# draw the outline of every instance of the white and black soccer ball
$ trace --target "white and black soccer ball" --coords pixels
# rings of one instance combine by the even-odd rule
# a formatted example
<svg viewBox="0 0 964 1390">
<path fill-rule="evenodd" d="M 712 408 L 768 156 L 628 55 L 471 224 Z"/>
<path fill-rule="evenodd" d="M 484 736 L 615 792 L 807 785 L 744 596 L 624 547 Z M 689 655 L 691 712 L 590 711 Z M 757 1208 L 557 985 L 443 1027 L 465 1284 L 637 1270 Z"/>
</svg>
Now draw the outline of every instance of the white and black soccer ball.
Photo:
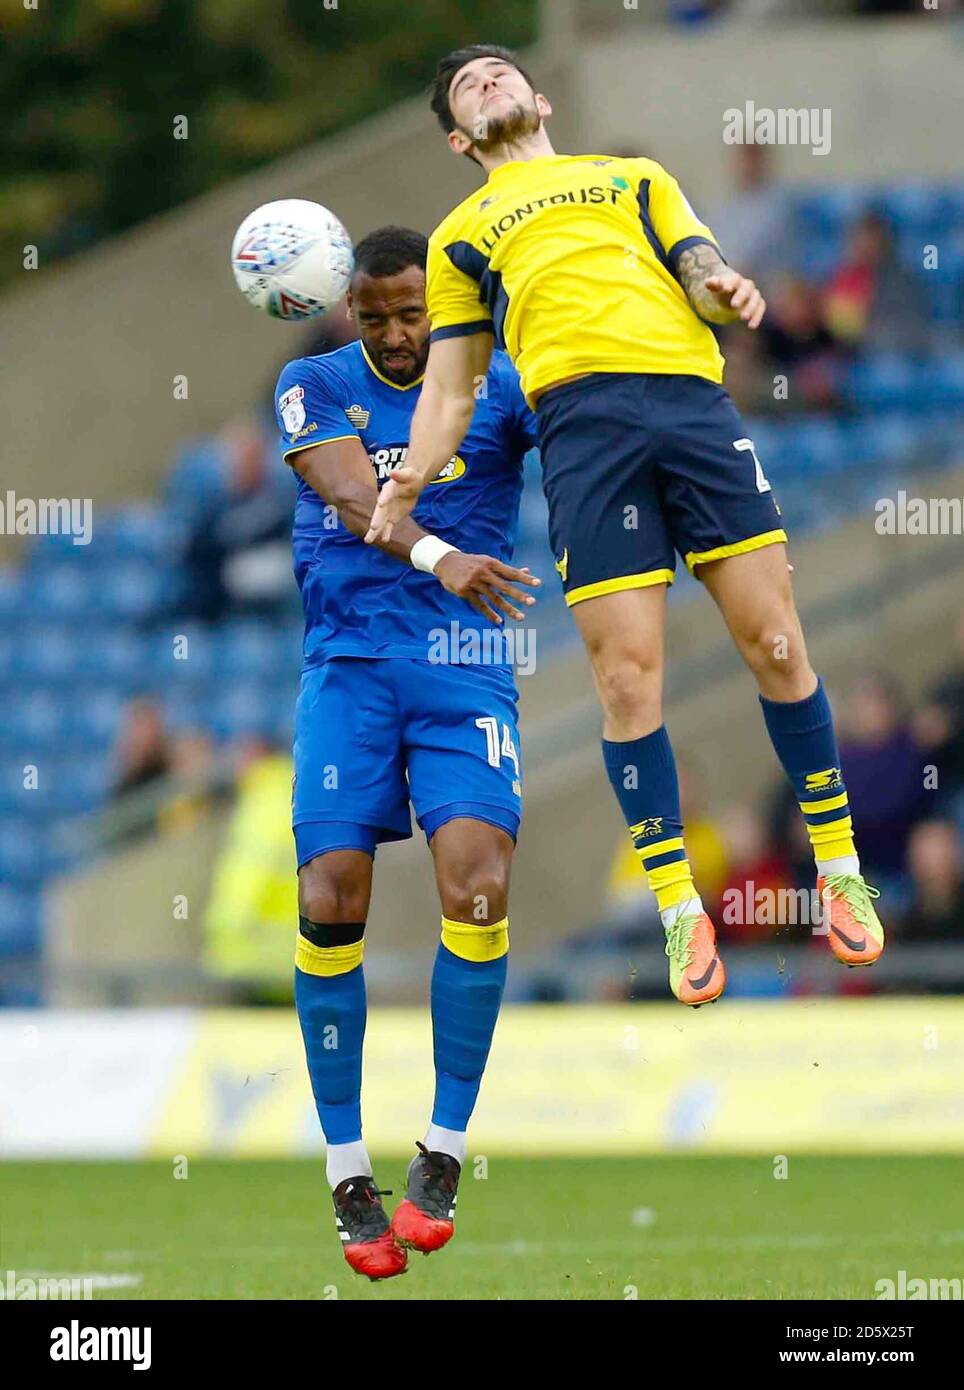
<svg viewBox="0 0 964 1390">
<path fill-rule="evenodd" d="M 351 239 L 339 219 L 322 205 L 303 199 L 284 199 L 262 205 L 244 219 L 234 238 L 230 260 L 237 285 L 250 304 L 274 317 L 291 321 L 309 319 L 332 308 L 344 296 L 354 267 Z"/>
</svg>

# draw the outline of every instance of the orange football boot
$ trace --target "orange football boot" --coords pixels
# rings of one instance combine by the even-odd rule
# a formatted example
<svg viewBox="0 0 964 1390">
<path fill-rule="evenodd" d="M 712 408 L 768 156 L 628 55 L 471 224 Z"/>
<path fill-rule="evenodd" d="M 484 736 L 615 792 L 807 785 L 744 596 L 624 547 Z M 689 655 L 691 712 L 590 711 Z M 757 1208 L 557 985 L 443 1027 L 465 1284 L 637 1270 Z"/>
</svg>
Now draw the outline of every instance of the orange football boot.
<svg viewBox="0 0 964 1390">
<path fill-rule="evenodd" d="M 679 918 L 666 930 L 667 943 L 665 951 L 670 963 L 670 986 L 677 999 L 684 1004 L 695 1007 L 715 1000 L 722 994 L 726 981 L 726 972 L 717 950 L 715 929 L 708 913 L 689 913 Z"/>
<path fill-rule="evenodd" d="M 884 929 L 878 918 L 872 901 L 880 896 L 879 891 L 866 883 L 862 875 L 849 873 L 834 873 L 818 877 L 817 884 L 831 948 L 838 960 L 849 966 L 864 966 L 872 964 L 878 959 L 884 948 Z"/>
</svg>

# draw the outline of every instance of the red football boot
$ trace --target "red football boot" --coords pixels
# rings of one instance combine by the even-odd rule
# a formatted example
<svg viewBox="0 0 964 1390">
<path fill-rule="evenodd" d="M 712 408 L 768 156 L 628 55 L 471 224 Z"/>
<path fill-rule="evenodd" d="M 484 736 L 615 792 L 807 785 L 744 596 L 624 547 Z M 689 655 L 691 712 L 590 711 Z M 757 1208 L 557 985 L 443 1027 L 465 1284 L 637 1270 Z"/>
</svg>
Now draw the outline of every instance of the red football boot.
<svg viewBox="0 0 964 1390">
<path fill-rule="evenodd" d="M 454 1217 L 461 1166 L 453 1156 L 439 1152 L 430 1151 L 421 1143 L 417 1143 L 418 1153 L 409 1166 L 406 1196 L 394 1213 L 391 1224 L 392 1235 L 400 1245 L 428 1254 L 443 1247 L 454 1235 Z"/>
<path fill-rule="evenodd" d="M 396 1243 L 392 1235 L 389 1220 L 381 1201 L 382 1192 L 376 1187 L 371 1177 L 364 1175 L 343 1180 L 333 1191 L 333 1200 L 337 1225 L 345 1258 L 352 1269 L 374 1280 L 389 1278 L 405 1272 L 407 1265 L 407 1252 Z"/>
</svg>

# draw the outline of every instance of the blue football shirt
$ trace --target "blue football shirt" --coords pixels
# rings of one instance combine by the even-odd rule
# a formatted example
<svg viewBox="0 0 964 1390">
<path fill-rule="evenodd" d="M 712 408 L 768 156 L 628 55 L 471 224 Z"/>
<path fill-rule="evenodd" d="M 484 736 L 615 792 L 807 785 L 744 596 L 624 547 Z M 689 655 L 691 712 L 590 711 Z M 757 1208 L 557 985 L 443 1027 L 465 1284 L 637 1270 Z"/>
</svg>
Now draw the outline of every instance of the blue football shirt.
<svg viewBox="0 0 964 1390">
<path fill-rule="evenodd" d="M 492 626 L 464 600 L 447 592 L 433 575 L 418 572 L 353 535 L 312 488 L 300 478 L 293 529 L 294 567 L 305 611 L 304 663 L 311 667 L 336 656 L 429 658 L 433 633 L 457 623 L 460 637 Z M 421 495 L 412 516 L 425 529 L 465 551 L 510 561 L 516 536 L 525 455 L 537 442 L 535 418 L 524 401 L 515 370 L 506 354 L 496 350 L 469 428 L 457 454 Z M 421 380 L 401 388 L 379 374 L 359 341 L 327 355 L 292 360 L 280 374 L 275 400 L 283 457 L 288 463 L 299 451 L 333 440 L 358 437 L 368 454 L 379 487 L 406 458 L 411 420 L 420 395 Z"/>
</svg>

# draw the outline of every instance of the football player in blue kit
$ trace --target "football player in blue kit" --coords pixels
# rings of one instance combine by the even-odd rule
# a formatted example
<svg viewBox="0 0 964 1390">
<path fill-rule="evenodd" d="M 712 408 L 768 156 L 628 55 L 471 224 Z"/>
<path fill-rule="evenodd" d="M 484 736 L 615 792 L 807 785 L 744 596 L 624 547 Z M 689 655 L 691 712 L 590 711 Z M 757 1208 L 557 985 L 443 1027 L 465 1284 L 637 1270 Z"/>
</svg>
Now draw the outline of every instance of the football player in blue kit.
<svg viewBox="0 0 964 1390">
<path fill-rule="evenodd" d="M 409 1248 L 431 1252 L 450 1239 L 466 1132 L 490 1047 L 507 973 L 509 872 L 521 813 L 517 691 L 503 626 L 505 616 L 521 621 L 538 579 L 511 565 L 525 455 L 536 443 L 535 423 L 508 357 L 498 351 L 475 392 L 474 418 L 459 450 L 409 518 L 380 549 L 363 543 L 380 486 L 404 460 L 428 353 L 430 327 L 425 304 L 426 238 L 405 228 L 385 227 L 368 235 L 357 247 L 348 303 L 361 339 L 325 356 L 295 359 L 281 373 L 275 398 L 284 459 L 300 476 L 293 531 L 294 563 L 305 612 L 304 664 L 296 715 L 293 820 L 299 870 L 299 930 L 296 949 L 295 998 L 314 1096 L 327 1144 L 327 1170 L 344 1254 L 352 1268 L 379 1279 L 403 1272 Z M 443 918 L 431 989 L 436 1085 L 431 1124 L 409 1168 L 407 1194 L 389 1223 L 362 1138 L 360 1096 L 366 1001 L 362 957 L 376 846 L 411 835 L 410 802 L 431 849 Z"/>
</svg>

